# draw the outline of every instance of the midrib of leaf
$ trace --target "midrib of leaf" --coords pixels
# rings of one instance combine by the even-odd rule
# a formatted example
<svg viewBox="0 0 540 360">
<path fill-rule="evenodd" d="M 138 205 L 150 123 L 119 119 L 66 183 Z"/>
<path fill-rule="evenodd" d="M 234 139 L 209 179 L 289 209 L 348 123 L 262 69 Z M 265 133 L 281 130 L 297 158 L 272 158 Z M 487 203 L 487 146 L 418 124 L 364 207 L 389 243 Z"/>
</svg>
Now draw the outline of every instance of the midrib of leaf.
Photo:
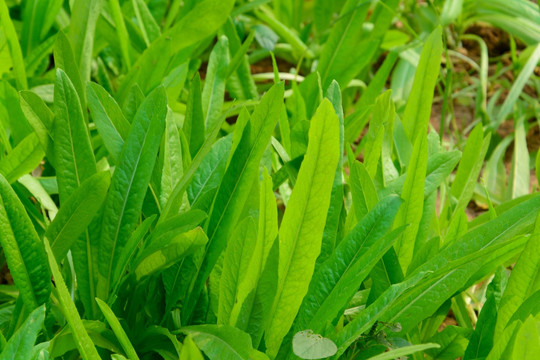
<svg viewBox="0 0 540 360">
<path fill-rule="evenodd" d="M 111 254 L 111 259 L 109 264 L 108 271 L 106 279 L 106 288 L 108 292 L 109 290 L 111 273 L 113 264 L 115 257 L 116 246 L 118 241 L 118 235 L 120 230 L 120 226 L 122 222 L 124 215 L 127 202 L 129 196 L 125 196 L 122 204 L 120 216 L 117 225 L 114 238 L 113 239 L 113 246 Z M 140 160 L 141 154 L 144 149 L 145 144 L 148 136 L 149 130 L 150 125 L 153 119 L 151 118 L 147 129 L 145 129 L 145 133 L 135 164 L 134 169 L 130 177 L 129 185 L 125 194 L 129 195 L 131 191 L 133 180 L 137 171 Z"/>
</svg>

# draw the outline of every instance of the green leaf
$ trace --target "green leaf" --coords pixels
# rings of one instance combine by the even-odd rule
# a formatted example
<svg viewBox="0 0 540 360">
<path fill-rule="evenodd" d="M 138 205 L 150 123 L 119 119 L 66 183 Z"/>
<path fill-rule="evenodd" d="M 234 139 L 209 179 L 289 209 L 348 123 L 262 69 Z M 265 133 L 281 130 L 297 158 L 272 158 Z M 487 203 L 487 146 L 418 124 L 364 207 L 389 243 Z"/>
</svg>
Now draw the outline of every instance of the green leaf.
<svg viewBox="0 0 540 360">
<path fill-rule="evenodd" d="M 30 124 L 39 140 L 47 156 L 49 163 L 55 164 L 54 160 L 53 137 L 52 131 L 54 114 L 44 102 L 36 93 L 29 91 L 20 91 L 20 102 L 21 108 L 29 124 Z"/>
<path fill-rule="evenodd" d="M 225 82 L 227 74 L 227 68 L 229 63 L 228 46 L 228 40 L 225 36 L 221 36 L 211 52 L 206 76 L 202 93 L 202 108 L 205 119 L 205 124 L 206 128 L 213 128 L 220 118 L 224 99 L 225 87 Z"/>
<path fill-rule="evenodd" d="M 468 328 L 456 326 L 446 326 L 443 330 L 437 333 L 427 341 L 441 345 L 437 348 L 427 349 L 426 353 L 434 359 L 441 360 L 452 360 L 463 357 L 472 332 L 472 330 Z"/>
<path fill-rule="evenodd" d="M 363 25 L 370 7 L 371 3 L 364 3 L 358 4 L 357 0 L 348 0 L 343 7 L 340 14 L 340 20 L 335 22 L 328 39 L 325 44 L 321 54 L 317 70 L 321 75 L 321 81 L 323 89 L 326 89 L 330 84 L 332 80 L 336 80 L 342 88 L 346 87 L 349 81 L 353 78 L 367 65 L 377 49 L 376 43 L 367 42 L 362 35 L 363 31 Z M 364 51 L 356 51 L 360 48 L 364 49 Z"/>
<path fill-rule="evenodd" d="M 493 337 L 497 320 L 497 304 L 493 295 L 488 296 L 486 302 L 483 304 L 474 332 L 471 336 L 463 358 L 465 360 L 471 360 L 481 358 L 487 356 L 493 347 L 494 341 Z"/>
<path fill-rule="evenodd" d="M 17 85 L 22 91 L 28 88 L 25 66 L 21 49 L 16 30 L 10 16 L 8 7 L 5 0 L 0 3 L 0 22 L 2 25 L 11 57 Z"/>
<path fill-rule="evenodd" d="M 47 239 L 44 239 L 45 250 L 47 254 L 48 260 L 55 283 L 55 295 L 58 300 L 60 308 L 64 316 L 72 331 L 73 338 L 81 356 L 85 360 L 99 360 L 101 359 L 96 349 L 94 344 L 88 334 L 67 288 L 51 248 Z"/>
<path fill-rule="evenodd" d="M 70 25 L 67 36 L 73 47 L 73 53 L 80 72 L 83 83 L 89 80 L 91 68 L 96 25 L 101 11 L 101 6 L 102 0 L 75 0 L 71 7 L 72 11 Z"/>
<path fill-rule="evenodd" d="M 513 80 L 512 86 L 504 102 L 496 116 L 496 119 L 490 124 L 489 129 L 495 131 L 511 112 L 515 104 L 534 70 L 540 60 L 540 43 L 534 49 L 527 62 L 514 82 Z"/>
<path fill-rule="evenodd" d="M 343 186 L 343 159 L 340 155 L 336 170 L 333 184 L 330 204 L 322 240 L 321 253 L 317 260 L 318 263 L 325 261 L 334 250 L 338 237 L 339 224 L 343 206 L 343 199 L 344 195 Z M 341 91 L 337 82 L 333 81 L 327 90 L 326 97 L 330 100 L 339 119 L 339 149 L 341 155 L 344 150 L 344 117 L 342 103 Z"/>
<path fill-rule="evenodd" d="M 132 360 L 138 360 L 139 358 L 126 333 L 122 327 L 118 319 L 108 305 L 104 302 L 98 298 L 95 299 L 103 314 L 105 318 L 111 327 L 118 340 L 125 352 L 128 357 Z"/>
<path fill-rule="evenodd" d="M 62 5 L 62 0 L 49 1 L 47 0 L 30 0 L 24 5 L 23 20 L 24 18 L 21 34 L 21 45 L 27 57 L 32 53 L 33 48 L 37 47 L 46 36 L 54 22 L 54 20 Z"/>
<path fill-rule="evenodd" d="M 204 360 L 204 358 L 202 354 L 190 335 L 188 335 L 184 340 L 180 356 L 180 360 Z"/>
<path fill-rule="evenodd" d="M 283 97 L 284 85 L 280 83 L 273 86 L 262 99 L 252 115 L 251 119 L 244 129 L 242 138 L 239 145 L 230 158 L 229 165 L 224 175 L 212 207 L 207 224 L 208 244 L 205 251 L 205 256 L 201 267 L 194 278 L 196 278 L 190 295 L 184 309 L 185 313 L 191 316 L 193 309 L 207 278 L 222 252 L 225 248 L 232 229 L 236 224 L 240 216 L 245 202 L 249 196 L 249 192 L 258 174 L 260 161 L 264 152 L 268 145 L 280 112 Z"/>
<path fill-rule="evenodd" d="M 55 119 L 53 127 L 56 171 L 60 198 L 61 202 L 66 200 L 80 185 L 83 181 L 96 173 L 96 166 L 88 129 L 77 93 L 72 83 L 66 74 L 62 69 L 57 69 L 54 97 Z"/>
<path fill-rule="evenodd" d="M 402 357 L 403 356 L 426 350 L 428 349 L 439 348 L 440 344 L 428 343 L 427 344 L 411 345 L 391 350 L 382 354 L 375 356 L 369 358 L 369 360 L 390 360 Z"/>
<path fill-rule="evenodd" d="M 332 356 L 337 352 L 337 346 L 329 339 L 325 338 L 318 334 L 314 334 L 312 330 L 307 330 L 296 333 L 293 338 L 292 347 L 295 355 L 303 359 L 320 359 Z"/>
<path fill-rule="evenodd" d="M 195 156 L 204 142 L 205 136 L 205 121 L 202 104 L 202 97 L 199 72 L 197 73 L 191 83 L 186 108 L 186 113 L 183 128 L 184 133 L 190 145 L 190 152 L 192 157 Z"/>
<path fill-rule="evenodd" d="M 314 269 L 315 261 L 321 250 L 321 244 L 327 210 L 329 205 L 332 185 L 339 156 L 339 122 L 331 103 L 325 98 L 311 121 L 308 149 L 300 170 L 296 184 L 292 193 L 279 230 L 279 259 L 278 286 L 275 298 L 265 336 L 268 354 L 272 357 L 277 354 L 283 338 L 287 333 L 293 322 L 302 300 L 307 291 Z"/>
<path fill-rule="evenodd" d="M 109 172 L 100 172 L 85 180 L 81 185 L 62 205 L 58 213 L 47 229 L 45 236 L 49 239 L 54 255 L 58 262 L 61 262 L 73 244 L 77 239 L 86 229 L 101 207 L 105 199 L 110 183 L 110 176 Z"/>
<path fill-rule="evenodd" d="M 20 328 L 13 335 L 5 345 L 0 356 L 0 360 L 17 359 L 27 359 L 31 358 L 31 354 L 38 335 L 42 328 L 45 318 L 45 305 L 41 305 L 41 306 L 32 311 Z"/>
<path fill-rule="evenodd" d="M 88 99 L 88 106 L 91 112 L 93 120 L 103 140 L 104 144 L 113 160 L 117 161 L 120 155 L 125 140 L 128 136 L 130 128 L 130 124 L 125 118 L 120 108 L 112 96 L 102 87 L 95 83 L 88 83 L 86 90 Z"/>
<path fill-rule="evenodd" d="M 340 243 L 329 259 L 318 268 L 313 277 L 308 292 L 304 298 L 295 323 L 294 329 L 310 329 L 317 333 L 324 331 L 326 324 L 335 320 L 340 314 L 357 291 L 361 283 L 369 274 L 372 268 L 389 249 L 402 229 L 398 232 L 391 232 L 388 236 L 384 236 L 390 227 L 401 204 L 401 200 L 396 195 L 382 200 L 374 209 L 370 211 Z"/>
<path fill-rule="evenodd" d="M 413 84 L 403 115 L 402 122 L 407 135 L 410 141 L 414 143 L 417 135 L 424 134 L 428 126 L 435 87 L 440 69 L 442 50 L 442 28 L 439 26 L 430 34 L 425 43 L 420 56 L 420 60 L 416 71 Z"/>
<path fill-rule="evenodd" d="M 267 357 L 253 349 L 250 336 L 242 331 L 230 326 L 222 325 L 202 325 L 198 326 L 191 326 L 182 328 L 178 331 L 189 335 L 197 345 L 205 354 L 211 360 L 259 360 L 268 359 Z"/>
<path fill-rule="evenodd" d="M 257 235 L 256 223 L 252 217 L 246 217 L 238 226 L 230 239 L 229 239 L 223 262 L 222 273 L 219 284 L 219 305 L 217 319 L 219 324 L 229 325 L 231 314 L 233 307 L 237 302 L 237 295 L 240 284 L 246 276 L 255 247 Z"/>
<path fill-rule="evenodd" d="M 54 50 L 54 58 L 56 69 L 62 69 L 67 75 L 67 76 L 71 81 L 79 97 L 81 103 L 81 107 L 86 110 L 86 98 L 84 84 L 79 69 L 79 64 L 75 58 L 75 56 L 71 42 L 63 31 L 59 31 L 57 35 Z M 83 113 L 86 119 L 86 112 Z"/>
<path fill-rule="evenodd" d="M 423 212 L 424 196 L 424 186 L 427 163 L 427 140 L 425 134 L 419 134 L 416 138 L 409 164 L 407 170 L 407 174 L 401 195 L 404 202 L 397 215 L 394 227 L 409 225 L 401 236 L 397 241 L 395 246 L 399 261 L 402 267 L 403 273 L 407 273 L 407 270 L 413 258 L 414 250 L 419 247 L 415 244 Z"/>
<path fill-rule="evenodd" d="M 132 4 L 137 20 L 137 24 L 141 31 L 145 42 L 148 47 L 156 38 L 161 35 L 160 29 L 158 25 L 150 12 L 146 3 L 142 0 L 132 0 Z"/>
<path fill-rule="evenodd" d="M 125 143 L 112 179 L 110 189 L 104 206 L 101 236 L 99 246 L 99 271 L 101 276 L 98 285 L 98 296 L 103 299 L 108 298 L 114 267 L 128 240 L 137 223 L 149 182 L 154 166 L 165 125 L 165 120 L 167 111 L 165 90 L 160 86 L 145 99 L 134 119 L 130 133 Z"/>
<path fill-rule="evenodd" d="M 256 299 L 254 295 L 258 289 L 263 280 L 262 275 L 267 264 L 270 252 L 275 242 L 278 232 L 278 217 L 274 194 L 272 190 L 272 181 L 265 168 L 263 172 L 259 198 L 259 221 L 257 231 L 257 238 L 252 255 L 251 254 L 249 265 L 244 275 L 243 280 L 238 286 L 237 299 L 231 311 L 231 319 L 230 324 L 244 330 L 249 328 L 250 321 L 254 321 L 262 323 L 254 319 L 258 314 L 256 310 Z"/>
<path fill-rule="evenodd" d="M 497 339 L 502 335 L 503 329 L 507 326 L 510 319 L 515 312 L 523 303 L 527 298 L 540 289 L 540 215 L 536 219 L 535 230 L 527 242 L 526 246 L 515 265 L 513 269 L 499 306 L 497 320 L 497 324 L 495 330 L 495 338 Z"/>
<path fill-rule="evenodd" d="M 22 176 L 31 172 L 38 167 L 43 158 L 44 154 L 40 143 L 36 134 L 32 133 L 27 136 L 5 157 L 0 160 L 0 172 L 7 180 L 10 184 L 16 181 Z"/>
<path fill-rule="evenodd" d="M 527 146 L 525 123 L 525 117 L 520 118 L 515 120 L 514 143 L 514 148 L 511 165 L 510 176 L 508 180 L 507 199 L 512 199 L 529 194 L 530 181 L 529 158 L 529 154 Z"/>
<path fill-rule="evenodd" d="M 0 175 L 0 240 L 11 274 L 16 285 L 21 299 L 27 309 L 31 310 L 48 301 L 51 290 L 51 277 L 43 244 L 39 238 L 23 206 L 15 193 L 5 178 Z"/>
<path fill-rule="evenodd" d="M 490 135 L 483 137 L 482 125 L 478 124 L 470 134 L 468 139 L 453 183 L 450 191 L 450 195 L 457 199 L 457 203 L 451 208 L 445 209 L 445 211 L 451 211 L 451 220 L 456 219 L 456 215 L 467 206 L 473 194 L 483 163 L 483 161 L 488 150 L 490 141 Z M 444 210 L 441 215 L 441 219 L 444 225 L 445 217 Z"/>
<path fill-rule="evenodd" d="M 146 276 L 149 276 L 170 266 L 178 262 L 183 258 L 193 253 L 206 244 L 208 240 L 203 230 L 199 227 L 185 233 L 177 235 L 166 242 L 161 242 L 152 246 L 146 247 L 138 257 L 137 264 L 134 271 L 137 281 Z"/>
</svg>

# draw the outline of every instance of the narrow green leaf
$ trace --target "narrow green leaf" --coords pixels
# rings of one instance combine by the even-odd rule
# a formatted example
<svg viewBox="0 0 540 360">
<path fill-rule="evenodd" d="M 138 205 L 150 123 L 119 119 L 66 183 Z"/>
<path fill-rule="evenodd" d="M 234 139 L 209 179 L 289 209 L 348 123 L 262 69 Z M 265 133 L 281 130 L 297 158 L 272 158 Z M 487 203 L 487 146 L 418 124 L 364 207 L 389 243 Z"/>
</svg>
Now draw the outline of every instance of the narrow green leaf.
<svg viewBox="0 0 540 360">
<path fill-rule="evenodd" d="M 134 360 L 138 360 L 139 358 L 136 352 L 127 335 L 115 314 L 105 302 L 98 298 L 95 298 L 96 301 L 107 321 L 111 327 L 114 333 L 129 359 Z"/>
<path fill-rule="evenodd" d="M 161 35 L 159 27 L 149 10 L 147 4 L 142 0 L 132 0 L 132 4 L 137 20 L 138 25 L 142 33 L 145 42 L 148 47 L 155 39 Z"/>
<path fill-rule="evenodd" d="M 455 215 L 466 207 L 472 197 L 477 180 L 483 165 L 483 161 L 488 150 L 490 141 L 490 134 L 483 138 L 483 132 L 481 124 L 478 124 L 470 134 L 468 139 L 453 183 L 450 191 L 450 195 L 457 199 L 457 204 L 452 208 L 451 217 L 455 219 Z M 446 214 L 442 213 L 441 218 L 444 224 Z M 450 209 L 445 210 L 450 212 Z"/>
<path fill-rule="evenodd" d="M 535 230 L 529 239 L 525 248 L 521 254 L 513 269 L 499 306 L 495 334 L 497 340 L 502 334 L 503 330 L 508 324 L 508 322 L 514 313 L 518 308 L 527 298 L 540 289 L 540 214 L 536 219 Z"/>
<path fill-rule="evenodd" d="M 54 115 L 47 105 L 44 102 L 36 93 L 29 91 L 20 91 L 20 100 L 21 108 L 29 123 L 33 129 L 48 158 L 48 161 L 55 165 L 54 157 L 53 138 L 52 132 Z"/>
<path fill-rule="evenodd" d="M 390 360 L 402 357 L 403 356 L 408 355 L 429 349 L 439 348 L 440 346 L 439 344 L 431 343 L 426 343 L 428 344 L 412 345 L 406 346 L 391 350 L 382 354 L 369 358 L 369 360 Z"/>
<path fill-rule="evenodd" d="M 25 64 L 22 53 L 16 30 L 10 16 L 8 7 L 5 0 L 0 1 L 0 22 L 3 26 L 7 44 L 10 52 L 17 85 L 22 91 L 28 88 L 27 77 L 26 75 Z"/>
<path fill-rule="evenodd" d="M 208 65 L 207 73 L 202 93 L 202 107 L 205 118 L 205 124 L 206 128 L 213 128 L 220 117 L 224 99 L 225 87 L 225 83 L 229 61 L 228 48 L 228 40 L 225 36 L 221 36 L 211 53 Z"/>
<path fill-rule="evenodd" d="M 154 165 L 164 129 L 167 110 L 166 103 L 166 94 L 163 87 L 159 87 L 145 99 L 134 119 L 130 133 L 125 143 L 112 179 L 110 189 L 104 207 L 101 236 L 99 246 L 99 271 L 101 276 L 98 286 L 98 296 L 103 299 L 107 299 L 110 288 L 114 267 L 121 253 L 137 223 Z"/>
<path fill-rule="evenodd" d="M 163 270 L 172 265 L 178 262 L 183 258 L 193 253 L 206 244 L 208 240 L 203 230 L 200 227 L 176 236 L 165 242 L 161 242 L 152 246 L 145 248 L 138 257 L 134 272 L 138 282 L 142 278 Z"/>
<path fill-rule="evenodd" d="M 96 166 L 88 129 L 87 125 L 84 119 L 80 101 L 76 91 L 72 83 L 66 74 L 62 69 L 57 69 L 56 74 L 56 80 L 54 98 L 55 119 L 53 127 L 56 169 L 60 200 L 65 201 L 84 180 L 96 173 Z"/>
<path fill-rule="evenodd" d="M 527 82 L 540 60 L 540 43 L 534 49 L 527 62 L 513 83 L 510 91 L 496 117 L 495 121 L 489 125 L 489 130 L 496 130 L 500 125 L 512 111 L 513 108 Z"/>
<path fill-rule="evenodd" d="M 197 73 L 191 84 L 186 107 L 186 113 L 183 128 L 184 133 L 190 145 L 190 152 L 192 157 L 195 156 L 204 142 L 205 136 L 205 119 L 203 114 L 202 99 L 200 80 L 200 75 Z"/>
<path fill-rule="evenodd" d="M 86 98 L 84 84 L 83 80 L 79 71 L 80 65 L 75 58 L 75 56 L 71 41 L 63 31 L 59 31 L 57 35 L 54 50 L 54 58 L 56 69 L 62 69 L 67 75 L 67 76 L 71 81 L 79 97 L 82 109 L 86 110 Z M 86 112 L 83 113 L 86 119 Z"/>
<path fill-rule="evenodd" d="M 62 205 L 57 215 L 47 229 L 45 236 L 49 239 L 54 255 L 58 262 L 61 262 L 73 244 L 77 239 L 86 229 L 104 202 L 110 183 L 110 176 L 109 172 L 100 172 L 85 180 Z"/>
<path fill-rule="evenodd" d="M 358 4 L 357 0 L 348 0 L 343 7 L 340 13 L 340 19 L 335 24 L 322 50 L 317 70 L 321 75 L 321 82 L 324 90 L 326 89 L 334 78 L 343 89 L 353 77 L 354 78 L 363 67 L 368 64 L 369 59 L 373 56 L 377 47 L 374 43 L 367 44 L 366 42 L 361 43 L 365 39 L 362 35 L 363 31 L 363 25 L 370 7 L 371 3 L 364 3 Z M 360 47 L 364 51 L 357 51 Z"/>
<path fill-rule="evenodd" d="M 41 306 L 32 311 L 20 328 L 13 335 L 5 345 L 0 356 L 0 360 L 21 359 L 30 359 L 34 344 L 41 329 L 42 329 L 45 318 L 45 305 L 41 305 Z"/>
<path fill-rule="evenodd" d="M 112 15 L 114 21 L 118 39 L 120 44 L 120 48 L 124 64 L 129 71 L 131 67 L 130 49 L 129 44 L 129 35 L 127 31 L 119 1 L 120 0 L 110 0 L 109 2 Z"/>
<path fill-rule="evenodd" d="M 322 236 L 331 194 L 331 189 L 339 156 L 339 122 L 331 103 L 325 98 L 311 121 L 308 148 L 298 176 L 298 180 L 292 193 L 279 230 L 279 260 L 278 287 L 275 298 L 265 336 L 268 354 L 272 357 L 277 354 L 283 338 L 289 330 L 300 307 L 302 299 L 308 290 L 309 283 L 313 274 L 315 261 L 319 254 L 321 249 Z"/>
<path fill-rule="evenodd" d="M 530 181 L 529 158 L 529 153 L 527 147 L 525 124 L 525 117 L 515 120 L 514 143 L 514 148 L 511 165 L 510 176 L 508 180 L 507 199 L 511 199 L 529 194 Z"/>
<path fill-rule="evenodd" d="M 49 300 L 51 290 L 50 271 L 47 265 L 45 250 L 41 241 L 36 233 L 23 205 L 5 178 L 0 175 L 0 242 L 8 264 L 10 272 L 19 291 L 19 295 L 27 309 L 34 309 Z"/>
<path fill-rule="evenodd" d="M 83 83 L 90 79 L 90 75 L 96 26 L 101 10 L 101 4 L 102 0 L 75 0 L 71 8 L 72 10 L 70 26 L 67 35 L 73 47 L 73 51 L 81 76 Z"/>
<path fill-rule="evenodd" d="M 101 359 L 96 349 L 94 344 L 88 334 L 67 288 L 51 248 L 47 239 L 44 239 L 45 250 L 47 254 L 48 260 L 55 283 L 55 292 L 61 309 L 67 322 L 72 330 L 73 338 L 81 356 L 85 360 L 99 360 Z"/>
<path fill-rule="evenodd" d="M 26 137 L 5 157 L 0 160 L 0 172 L 7 180 L 10 184 L 16 181 L 22 176 L 31 172 L 38 167 L 42 160 L 44 155 L 43 150 L 36 134 L 32 133 Z"/>
<path fill-rule="evenodd" d="M 416 71 L 413 84 L 403 115 L 402 122 L 408 138 L 413 144 L 417 135 L 424 134 L 428 126 L 431 111 L 432 101 L 434 94 L 434 90 L 440 69 L 442 50 L 442 27 L 437 27 L 429 36 L 426 40 L 420 56 L 420 60 Z"/>
<path fill-rule="evenodd" d="M 125 118 L 120 108 L 114 99 L 106 90 L 96 83 L 88 83 L 86 90 L 88 99 L 88 106 L 91 112 L 93 120 L 103 140 L 105 146 L 114 160 L 118 160 L 125 140 L 128 136 L 130 128 L 130 124 Z"/>
<path fill-rule="evenodd" d="M 274 194 L 272 188 L 272 180 L 265 169 L 263 172 L 259 198 L 259 221 L 257 231 L 257 238 L 254 250 L 250 260 L 249 266 L 245 273 L 243 281 L 239 285 L 237 294 L 237 299 L 231 311 L 231 317 L 230 324 L 244 330 L 248 329 L 250 321 L 257 317 L 257 312 L 255 311 L 256 301 L 254 294 L 260 285 L 262 279 L 262 275 L 267 264 L 270 252 L 275 242 L 278 232 L 278 217 Z"/>
<path fill-rule="evenodd" d="M 394 227 L 409 225 L 402 235 L 396 243 L 396 251 L 404 273 L 406 273 L 414 255 L 415 243 L 423 213 L 424 196 L 424 184 L 427 165 L 427 140 L 425 134 L 419 134 L 416 138 L 407 173 L 402 193 L 402 197 L 404 203 L 397 215 Z"/>
<path fill-rule="evenodd" d="M 219 304 L 217 320 L 219 324 L 229 325 L 231 314 L 233 307 L 237 302 L 237 295 L 240 284 L 248 274 L 248 270 L 255 247 L 257 236 L 257 230 L 255 221 L 252 217 L 248 217 L 240 223 L 230 239 L 224 256 L 222 272 L 219 284 Z"/>
</svg>

